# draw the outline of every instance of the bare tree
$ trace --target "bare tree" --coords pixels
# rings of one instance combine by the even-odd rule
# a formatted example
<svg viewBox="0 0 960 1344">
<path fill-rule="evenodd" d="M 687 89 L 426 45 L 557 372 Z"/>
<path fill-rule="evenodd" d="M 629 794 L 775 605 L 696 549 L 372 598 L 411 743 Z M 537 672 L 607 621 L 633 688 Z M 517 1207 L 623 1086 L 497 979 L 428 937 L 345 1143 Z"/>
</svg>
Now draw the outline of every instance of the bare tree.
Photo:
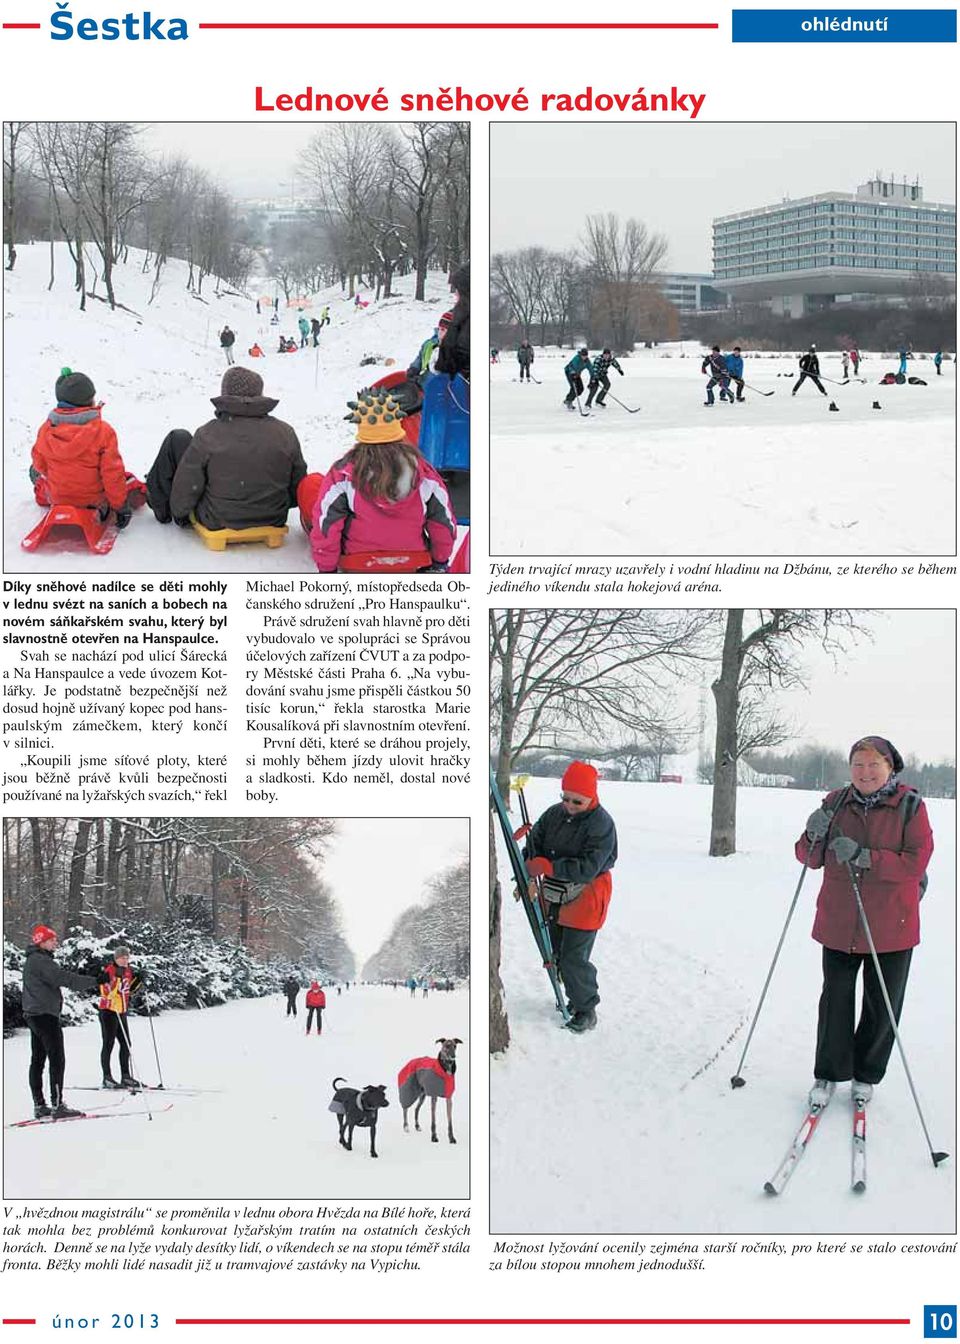
<svg viewBox="0 0 960 1344">
<path fill-rule="evenodd" d="M 4 237 L 7 248 L 7 270 L 12 271 L 16 263 L 16 237 L 17 233 L 20 178 L 23 167 L 28 167 L 30 162 L 29 139 L 28 134 L 33 123 L 29 122 L 10 121 L 4 123 L 3 182 L 3 221 Z"/>
<path fill-rule="evenodd" d="M 643 222 L 631 217 L 622 222 L 615 213 L 587 217 L 582 243 L 587 259 L 587 267 L 591 288 L 593 337 L 596 342 L 607 341 L 618 351 L 630 351 L 636 339 L 641 299 L 667 252 L 668 245 L 665 236 L 650 232 Z"/>
<path fill-rule="evenodd" d="M 511 609 L 490 612 L 491 707 L 497 780 L 505 798 L 508 794 L 511 765 L 523 749 L 556 745 L 574 729 L 586 734 L 615 723 L 630 730 L 645 730 L 668 680 L 691 660 L 704 657 L 715 614 L 707 610 Z"/>
<path fill-rule="evenodd" d="M 744 752 L 781 744 L 788 734 L 782 720 L 765 705 L 771 691 L 804 685 L 804 672 L 798 656 L 804 644 L 815 640 L 827 651 L 838 654 L 866 632 L 853 611 L 846 609 L 775 609 L 758 611 L 751 628 L 745 632 L 745 609 L 731 609 L 727 611 L 720 674 L 711 685 L 716 709 L 716 727 L 711 826 L 709 855 L 725 857 L 736 852 L 737 761 Z"/>
</svg>

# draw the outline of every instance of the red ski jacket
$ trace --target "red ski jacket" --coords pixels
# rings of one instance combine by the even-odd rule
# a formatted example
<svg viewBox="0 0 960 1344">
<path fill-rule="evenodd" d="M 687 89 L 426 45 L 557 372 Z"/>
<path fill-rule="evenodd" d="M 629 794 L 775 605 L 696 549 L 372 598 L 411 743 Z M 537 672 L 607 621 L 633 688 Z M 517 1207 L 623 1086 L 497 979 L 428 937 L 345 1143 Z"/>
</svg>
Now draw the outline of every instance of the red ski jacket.
<svg viewBox="0 0 960 1344">
<path fill-rule="evenodd" d="M 905 821 L 902 799 L 913 791 L 900 784 L 895 792 L 866 811 L 845 789 L 828 794 L 822 805 L 830 811 L 839 805 L 825 844 L 843 834 L 870 851 L 871 867 L 857 871 L 864 907 L 877 952 L 904 950 L 920 942 L 919 916 L 920 884 L 933 851 L 933 837 L 924 802 L 919 801 L 915 815 Z M 860 920 L 849 873 L 820 840 L 810 847 L 804 833 L 797 841 L 794 853 L 802 863 L 810 848 L 809 867 L 824 870 L 811 937 L 830 949 L 852 953 L 869 953 L 869 946 Z"/>
<path fill-rule="evenodd" d="M 324 1008 L 326 1004 L 325 992 L 318 986 L 312 985 L 306 994 L 305 1003 L 307 1008 Z"/>
</svg>

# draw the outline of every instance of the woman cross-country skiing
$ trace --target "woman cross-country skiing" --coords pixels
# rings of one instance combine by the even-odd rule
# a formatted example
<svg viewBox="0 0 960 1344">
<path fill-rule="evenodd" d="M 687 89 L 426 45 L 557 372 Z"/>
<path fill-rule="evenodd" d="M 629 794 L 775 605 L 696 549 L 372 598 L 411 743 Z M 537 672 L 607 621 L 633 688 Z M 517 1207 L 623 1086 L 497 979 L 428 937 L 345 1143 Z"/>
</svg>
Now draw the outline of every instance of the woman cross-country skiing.
<svg viewBox="0 0 960 1344">
<path fill-rule="evenodd" d="M 811 1104 L 826 1105 L 839 1082 L 853 1080 L 854 1095 L 866 1102 L 885 1073 L 895 1038 L 852 883 L 857 882 L 895 1020 L 899 1022 L 914 947 L 919 943 L 919 907 L 934 842 L 925 806 L 916 791 L 898 781 L 905 762 L 888 739 L 872 735 L 858 740 L 850 750 L 850 784 L 829 794 L 809 819 L 795 850 L 798 860 L 824 872 L 812 935 L 822 945 L 823 985 L 819 1006 L 814 1085 L 810 1095 Z M 857 978 L 863 968 L 862 1008 L 855 1026 Z"/>
<path fill-rule="evenodd" d="M 326 1004 L 326 1000 L 324 991 L 317 980 L 313 980 L 306 994 L 307 1021 L 305 1034 L 309 1036 L 315 1013 L 316 1017 L 316 1035 L 322 1035 L 322 1014 Z"/>
<path fill-rule="evenodd" d="M 99 976 L 100 998 L 98 1008 L 102 1042 L 100 1058 L 103 1087 L 111 1089 L 142 1087 L 131 1071 L 131 1044 L 129 1024 L 129 1010 L 131 998 L 140 987 L 141 983 L 130 966 L 130 950 L 123 945 L 113 950 L 112 959 L 106 963 Z M 118 1042 L 121 1079 L 118 1083 L 112 1076 L 111 1059 L 114 1047 Z"/>
</svg>

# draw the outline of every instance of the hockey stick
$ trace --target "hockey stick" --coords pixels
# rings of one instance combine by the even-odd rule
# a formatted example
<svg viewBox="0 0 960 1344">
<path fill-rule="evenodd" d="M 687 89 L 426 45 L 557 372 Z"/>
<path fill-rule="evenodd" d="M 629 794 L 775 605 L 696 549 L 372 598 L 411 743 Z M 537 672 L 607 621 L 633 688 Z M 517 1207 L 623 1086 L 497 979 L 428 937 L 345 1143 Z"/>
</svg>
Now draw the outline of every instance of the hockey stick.
<svg viewBox="0 0 960 1344">
<path fill-rule="evenodd" d="M 639 406 L 635 408 L 630 408 L 620 401 L 612 392 L 608 392 L 607 396 L 626 411 L 631 414 L 638 413 L 642 408 Z"/>
</svg>

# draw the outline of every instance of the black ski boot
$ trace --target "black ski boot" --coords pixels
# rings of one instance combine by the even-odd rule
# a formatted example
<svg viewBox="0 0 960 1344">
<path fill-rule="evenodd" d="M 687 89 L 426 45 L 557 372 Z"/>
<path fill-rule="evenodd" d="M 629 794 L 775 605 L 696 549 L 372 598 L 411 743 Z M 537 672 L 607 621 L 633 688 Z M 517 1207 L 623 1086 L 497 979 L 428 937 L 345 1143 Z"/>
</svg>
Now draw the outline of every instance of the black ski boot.
<svg viewBox="0 0 960 1344">
<path fill-rule="evenodd" d="M 52 1120 L 58 1120 L 83 1117 L 85 1113 L 81 1111 L 67 1106 L 61 1098 L 53 1107 L 52 1114 Z"/>
<path fill-rule="evenodd" d="M 103 1077 L 101 1086 L 105 1089 L 118 1090 L 122 1090 L 123 1084 L 118 1082 L 108 1075 Z"/>
<path fill-rule="evenodd" d="M 130 1074 L 122 1074 L 120 1087 L 133 1090 L 141 1090 L 144 1085 Z"/>
<path fill-rule="evenodd" d="M 577 1012 L 572 1019 L 567 1025 L 567 1029 L 579 1034 L 594 1029 L 597 1024 L 597 1015 L 594 1009 L 588 1009 L 588 1010 Z"/>
<path fill-rule="evenodd" d="M 34 1109 L 33 1113 L 35 1119 L 41 1119 L 50 1117 L 53 1113 L 51 1108 L 46 1104 L 45 1100 L 42 1096 L 34 1101 Z"/>
</svg>

